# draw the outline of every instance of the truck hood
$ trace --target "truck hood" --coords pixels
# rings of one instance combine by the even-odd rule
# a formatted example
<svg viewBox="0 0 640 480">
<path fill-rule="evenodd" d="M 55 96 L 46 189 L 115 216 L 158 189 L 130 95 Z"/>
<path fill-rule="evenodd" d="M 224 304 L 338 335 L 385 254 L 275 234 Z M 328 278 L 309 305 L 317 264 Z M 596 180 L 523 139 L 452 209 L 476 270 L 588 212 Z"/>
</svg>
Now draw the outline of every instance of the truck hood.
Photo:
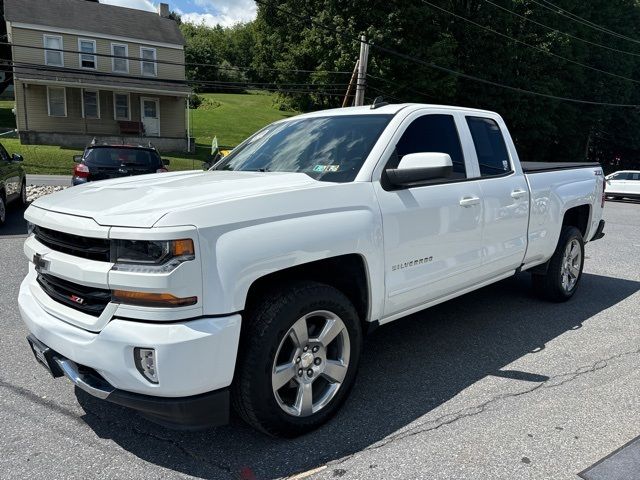
<svg viewBox="0 0 640 480">
<path fill-rule="evenodd" d="M 332 184 L 317 181 L 302 173 L 210 171 L 187 171 L 136 176 L 90 183 L 74 187 L 37 199 L 33 205 L 42 209 L 78 216 L 93 218 L 99 225 L 150 228 L 169 212 L 207 205 L 213 205 L 237 199 L 310 188 L 321 188 Z"/>
</svg>

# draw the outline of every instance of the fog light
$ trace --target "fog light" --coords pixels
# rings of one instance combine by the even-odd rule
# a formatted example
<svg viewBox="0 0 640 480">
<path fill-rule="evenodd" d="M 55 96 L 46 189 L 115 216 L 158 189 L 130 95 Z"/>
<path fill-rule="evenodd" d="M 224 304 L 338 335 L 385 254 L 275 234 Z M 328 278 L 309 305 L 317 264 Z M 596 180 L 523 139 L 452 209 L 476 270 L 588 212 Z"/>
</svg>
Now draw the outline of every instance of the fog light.
<svg viewBox="0 0 640 480">
<path fill-rule="evenodd" d="M 155 354 L 155 350 L 151 348 L 134 347 L 134 361 L 137 369 L 149 382 L 157 384 L 158 382 Z"/>
</svg>

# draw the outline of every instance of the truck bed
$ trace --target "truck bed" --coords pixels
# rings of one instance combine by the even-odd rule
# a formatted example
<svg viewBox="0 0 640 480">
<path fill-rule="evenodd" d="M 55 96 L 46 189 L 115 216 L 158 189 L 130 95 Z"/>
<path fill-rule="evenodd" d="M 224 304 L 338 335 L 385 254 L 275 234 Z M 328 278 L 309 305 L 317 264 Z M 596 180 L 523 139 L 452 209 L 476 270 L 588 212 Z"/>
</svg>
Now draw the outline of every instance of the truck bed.
<svg viewBox="0 0 640 480">
<path fill-rule="evenodd" d="M 600 167 L 601 165 L 596 162 L 520 162 L 524 173 L 532 174 L 537 173 L 553 171 L 575 169 L 592 167 Z"/>
</svg>

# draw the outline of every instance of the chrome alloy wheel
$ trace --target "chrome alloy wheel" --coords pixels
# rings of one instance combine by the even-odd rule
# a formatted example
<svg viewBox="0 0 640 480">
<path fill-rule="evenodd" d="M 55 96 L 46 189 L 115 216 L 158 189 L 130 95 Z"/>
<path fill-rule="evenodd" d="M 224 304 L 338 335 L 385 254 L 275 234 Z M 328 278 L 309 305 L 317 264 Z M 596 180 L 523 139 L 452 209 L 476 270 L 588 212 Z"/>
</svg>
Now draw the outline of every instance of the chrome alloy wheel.
<svg viewBox="0 0 640 480">
<path fill-rule="evenodd" d="M 562 287 L 566 292 L 570 292 L 575 286 L 580 275 L 580 269 L 582 258 L 582 254 L 579 241 L 574 238 L 566 246 L 562 260 L 561 275 Z"/>
<path fill-rule="evenodd" d="M 335 396 L 342 385 L 348 370 L 350 355 L 350 341 L 347 329 L 343 321 L 335 314 L 329 311 L 319 310 L 307 314 L 297 320 L 286 334 L 280 343 L 273 363 L 271 379 L 273 391 L 278 404 L 287 414 L 298 417 L 306 417 L 316 413 L 326 406 Z"/>
</svg>

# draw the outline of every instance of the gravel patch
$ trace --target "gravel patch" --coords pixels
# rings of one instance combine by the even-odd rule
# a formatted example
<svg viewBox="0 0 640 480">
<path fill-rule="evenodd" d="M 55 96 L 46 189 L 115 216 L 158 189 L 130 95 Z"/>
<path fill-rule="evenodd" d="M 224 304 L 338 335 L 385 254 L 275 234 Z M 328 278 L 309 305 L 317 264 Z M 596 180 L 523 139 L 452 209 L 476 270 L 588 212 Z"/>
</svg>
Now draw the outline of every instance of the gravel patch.
<svg viewBox="0 0 640 480">
<path fill-rule="evenodd" d="M 42 196 L 46 195 L 69 188 L 68 186 L 46 186 L 29 185 L 27 188 L 27 201 L 31 202 Z"/>
</svg>

